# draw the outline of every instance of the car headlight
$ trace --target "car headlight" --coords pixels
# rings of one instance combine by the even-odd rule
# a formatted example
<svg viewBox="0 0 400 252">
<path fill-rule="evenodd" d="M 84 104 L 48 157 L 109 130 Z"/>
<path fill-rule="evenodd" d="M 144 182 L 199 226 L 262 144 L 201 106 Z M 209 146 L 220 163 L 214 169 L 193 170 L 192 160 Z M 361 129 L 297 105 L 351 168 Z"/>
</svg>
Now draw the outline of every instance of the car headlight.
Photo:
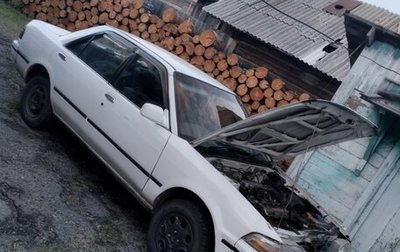
<svg viewBox="0 0 400 252">
<path fill-rule="evenodd" d="M 282 249 L 281 245 L 277 242 L 273 240 L 256 233 L 253 233 L 248 235 L 243 238 L 253 249 L 259 252 L 280 252 L 283 250 Z"/>
</svg>

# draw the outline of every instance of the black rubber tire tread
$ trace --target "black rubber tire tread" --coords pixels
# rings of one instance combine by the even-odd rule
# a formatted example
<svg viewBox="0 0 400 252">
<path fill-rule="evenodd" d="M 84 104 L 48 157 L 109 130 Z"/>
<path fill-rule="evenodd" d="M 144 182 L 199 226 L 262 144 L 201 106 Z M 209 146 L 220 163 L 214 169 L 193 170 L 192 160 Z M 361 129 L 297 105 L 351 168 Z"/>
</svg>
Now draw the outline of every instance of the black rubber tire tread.
<svg viewBox="0 0 400 252">
<path fill-rule="evenodd" d="M 214 239 L 213 231 L 211 221 L 207 216 L 202 208 L 197 204 L 188 200 L 180 199 L 176 199 L 167 202 L 160 206 L 156 209 L 152 218 L 150 222 L 147 240 L 148 246 L 148 251 L 153 252 L 165 252 L 163 251 L 157 250 L 155 239 L 158 227 L 164 216 L 168 215 L 169 213 L 177 211 L 185 215 L 193 227 L 194 237 L 194 243 L 191 252 L 209 252 L 214 251 L 213 245 L 214 243 L 213 239 Z"/>
<path fill-rule="evenodd" d="M 45 129 L 49 127 L 52 123 L 54 119 L 50 99 L 50 84 L 48 78 L 42 75 L 36 75 L 31 78 L 27 83 L 23 91 L 21 99 L 20 113 L 23 120 L 27 125 L 33 128 L 40 129 Z M 45 91 L 46 99 L 45 104 L 39 116 L 33 116 L 29 114 L 28 109 L 28 101 L 29 97 L 34 90 L 39 87 L 43 87 Z"/>
</svg>

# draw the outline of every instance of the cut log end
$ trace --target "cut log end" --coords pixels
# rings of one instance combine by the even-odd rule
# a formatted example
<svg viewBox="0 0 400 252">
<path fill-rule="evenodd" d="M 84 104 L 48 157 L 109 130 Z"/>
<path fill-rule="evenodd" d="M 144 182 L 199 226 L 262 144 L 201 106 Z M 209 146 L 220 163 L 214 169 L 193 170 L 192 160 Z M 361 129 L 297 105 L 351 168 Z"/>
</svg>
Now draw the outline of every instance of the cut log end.
<svg viewBox="0 0 400 252">
<path fill-rule="evenodd" d="M 200 43 L 205 47 L 209 47 L 209 46 L 213 45 L 216 39 L 216 36 L 214 31 L 210 30 L 205 30 L 207 31 L 204 31 L 200 34 L 199 39 Z"/>
<path fill-rule="evenodd" d="M 211 60 L 206 60 L 204 63 L 204 68 L 205 72 L 210 73 L 214 71 L 216 66 L 214 62 Z M 219 71 L 218 72 L 219 74 Z"/>
<path fill-rule="evenodd" d="M 176 11 L 174 8 L 166 8 L 163 13 L 162 15 L 162 19 L 165 23 L 169 23 L 174 22 L 177 16 Z"/>
<path fill-rule="evenodd" d="M 276 102 L 274 98 L 270 97 L 267 97 L 265 100 L 265 105 L 266 105 L 268 109 L 274 108 L 276 106 Z"/>
<path fill-rule="evenodd" d="M 288 101 L 289 102 L 294 99 L 295 96 L 293 92 L 291 91 L 286 91 L 283 96 L 284 100 Z"/>
<path fill-rule="evenodd" d="M 256 87 L 258 83 L 258 79 L 254 76 L 249 76 L 251 77 L 248 77 L 246 81 L 246 85 L 250 88 L 252 88 Z"/>
<path fill-rule="evenodd" d="M 220 71 L 225 71 L 228 67 L 228 65 L 226 61 L 224 60 L 222 60 L 218 62 L 217 67 Z"/>
<path fill-rule="evenodd" d="M 236 92 L 239 96 L 245 96 L 243 95 L 247 94 L 248 90 L 248 88 L 245 84 L 241 84 L 237 87 Z"/>
<path fill-rule="evenodd" d="M 246 94 L 241 97 L 242 102 L 245 102 L 246 103 L 250 101 L 250 95 Z"/>
<path fill-rule="evenodd" d="M 302 93 L 298 98 L 298 100 L 302 102 L 303 101 L 311 100 L 309 99 L 311 98 L 309 94 L 305 93 Z"/>
<path fill-rule="evenodd" d="M 180 34 L 187 33 L 189 34 L 193 32 L 194 26 L 191 20 L 189 20 L 191 19 L 187 20 L 178 25 L 178 30 Z"/>
<path fill-rule="evenodd" d="M 250 77 L 254 76 L 254 71 L 255 73 L 254 69 L 247 69 L 245 73 L 247 77 Z"/>
<path fill-rule="evenodd" d="M 269 70 L 267 68 L 263 67 L 257 67 L 255 71 L 255 76 L 260 79 L 264 79 L 268 74 Z"/>
<path fill-rule="evenodd" d="M 247 80 L 247 76 L 245 74 L 241 74 L 238 78 L 238 82 L 241 83 L 245 83 Z"/>
<path fill-rule="evenodd" d="M 260 106 L 261 105 L 259 101 L 253 101 L 251 105 L 252 110 L 257 111 L 258 111 L 258 110 Z"/>
<path fill-rule="evenodd" d="M 257 111 L 258 113 L 262 113 L 268 111 L 268 107 L 265 105 L 260 105 Z"/>
<path fill-rule="evenodd" d="M 277 105 L 277 107 L 283 106 L 289 104 L 289 102 L 285 100 L 280 100 Z"/>
<path fill-rule="evenodd" d="M 227 70 L 223 71 L 221 74 L 224 78 L 228 78 L 230 75 L 229 71 Z"/>
<path fill-rule="evenodd" d="M 276 90 L 278 91 L 275 91 L 273 97 L 276 101 L 280 101 L 283 100 L 284 93 L 280 90 Z"/>
<path fill-rule="evenodd" d="M 236 79 L 237 78 L 242 74 L 242 69 L 238 66 L 234 66 L 230 69 L 229 73 L 230 71 L 230 75 L 231 77 Z"/>
<path fill-rule="evenodd" d="M 231 66 L 236 66 L 238 64 L 239 58 L 237 54 L 231 54 L 229 55 L 228 55 L 227 59 L 227 63 Z"/>
<path fill-rule="evenodd" d="M 262 89 L 267 89 L 269 86 L 269 84 L 267 80 L 261 80 L 259 83 L 259 87 Z"/>
<path fill-rule="evenodd" d="M 251 89 L 250 93 L 249 93 L 252 100 L 255 101 L 261 101 L 264 97 L 263 92 L 260 88 L 256 87 L 255 87 Z"/>
<path fill-rule="evenodd" d="M 272 88 L 268 88 L 264 90 L 264 97 L 268 98 L 273 96 L 274 92 Z"/>
<path fill-rule="evenodd" d="M 277 91 L 282 89 L 284 84 L 283 80 L 279 79 L 274 79 L 271 84 L 271 86 L 273 90 Z"/>
<path fill-rule="evenodd" d="M 236 87 L 237 87 L 237 83 L 235 79 L 231 78 L 227 78 L 229 79 L 225 79 L 223 82 L 224 85 L 228 88 L 233 91 L 235 91 Z"/>
</svg>

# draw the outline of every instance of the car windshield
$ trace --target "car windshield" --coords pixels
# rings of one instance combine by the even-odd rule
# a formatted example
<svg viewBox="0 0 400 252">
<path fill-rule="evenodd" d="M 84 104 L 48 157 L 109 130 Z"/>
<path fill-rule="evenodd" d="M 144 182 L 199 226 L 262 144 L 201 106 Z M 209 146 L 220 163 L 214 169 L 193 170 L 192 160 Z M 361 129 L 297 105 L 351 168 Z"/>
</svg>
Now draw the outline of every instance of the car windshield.
<svg viewBox="0 0 400 252">
<path fill-rule="evenodd" d="M 204 137 L 226 126 L 246 118 L 246 113 L 238 97 L 231 93 L 207 83 L 181 73 L 175 72 L 174 76 L 178 131 L 180 136 L 186 140 L 190 141 Z"/>
</svg>

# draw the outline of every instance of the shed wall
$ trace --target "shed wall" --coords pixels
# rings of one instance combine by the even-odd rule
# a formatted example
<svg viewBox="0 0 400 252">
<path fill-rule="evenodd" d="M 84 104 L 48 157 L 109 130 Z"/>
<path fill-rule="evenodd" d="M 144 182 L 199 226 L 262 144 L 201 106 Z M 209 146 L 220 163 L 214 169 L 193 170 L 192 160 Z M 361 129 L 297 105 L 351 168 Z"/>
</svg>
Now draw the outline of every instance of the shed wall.
<svg viewBox="0 0 400 252">
<path fill-rule="evenodd" d="M 397 251 L 400 235 L 392 225 L 400 226 L 398 215 L 400 209 L 395 207 L 392 212 L 385 215 L 376 210 L 385 199 L 386 205 L 388 200 L 398 201 L 393 193 L 393 185 L 386 181 L 390 174 L 399 174 L 400 165 L 398 161 L 400 152 L 400 144 L 399 119 L 359 98 L 360 92 L 370 93 L 376 93 L 382 83 L 389 81 L 400 84 L 400 75 L 395 71 L 400 68 L 400 50 L 381 42 L 375 41 L 371 47 L 365 48 L 332 100 L 345 105 L 360 113 L 378 125 L 380 131 L 378 137 L 378 145 L 367 159 L 365 154 L 373 138 L 356 140 L 323 148 L 296 158 L 288 172 L 293 177 L 299 174 L 298 181 L 319 203 L 336 217 L 350 233 L 353 241 L 355 251 L 376 251 L 384 247 L 384 251 Z M 369 236 L 365 237 L 365 229 L 376 224 L 377 229 L 369 229 Z M 381 246 L 390 242 L 391 246 Z M 368 240 L 368 245 L 361 245 Z M 378 197 L 378 191 L 383 191 Z"/>
</svg>

